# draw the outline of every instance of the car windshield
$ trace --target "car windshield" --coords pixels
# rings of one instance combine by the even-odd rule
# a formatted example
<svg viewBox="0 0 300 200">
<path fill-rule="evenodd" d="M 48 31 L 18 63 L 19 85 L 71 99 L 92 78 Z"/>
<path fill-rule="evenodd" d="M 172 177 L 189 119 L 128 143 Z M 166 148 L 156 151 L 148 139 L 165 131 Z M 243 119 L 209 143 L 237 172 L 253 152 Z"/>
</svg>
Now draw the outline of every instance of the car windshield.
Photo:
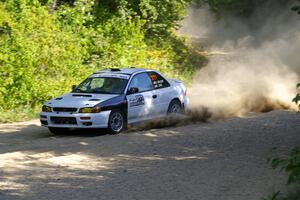
<svg viewBox="0 0 300 200">
<path fill-rule="evenodd" d="M 109 94 L 122 94 L 124 91 L 128 81 L 127 79 L 116 78 L 112 77 L 95 77 L 93 78 L 88 78 L 84 81 L 71 92 L 76 93 L 90 93 Z"/>
</svg>

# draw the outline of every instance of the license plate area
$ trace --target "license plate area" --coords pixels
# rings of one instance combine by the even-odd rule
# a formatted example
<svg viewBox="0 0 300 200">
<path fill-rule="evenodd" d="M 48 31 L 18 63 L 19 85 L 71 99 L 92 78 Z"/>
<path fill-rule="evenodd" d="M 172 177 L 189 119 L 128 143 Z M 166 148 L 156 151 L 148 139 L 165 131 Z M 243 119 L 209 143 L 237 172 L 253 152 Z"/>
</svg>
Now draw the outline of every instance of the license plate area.
<svg viewBox="0 0 300 200">
<path fill-rule="evenodd" d="M 64 124 L 77 125 L 77 122 L 75 117 L 50 117 L 51 122 L 54 124 Z"/>
</svg>

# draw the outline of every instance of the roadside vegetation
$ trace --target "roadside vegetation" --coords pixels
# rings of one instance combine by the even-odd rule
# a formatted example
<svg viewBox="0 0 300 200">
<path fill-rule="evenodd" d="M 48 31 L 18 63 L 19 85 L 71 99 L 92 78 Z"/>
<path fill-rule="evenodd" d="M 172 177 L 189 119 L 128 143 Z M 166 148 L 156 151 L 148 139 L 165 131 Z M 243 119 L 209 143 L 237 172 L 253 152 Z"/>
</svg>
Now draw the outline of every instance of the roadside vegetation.
<svg viewBox="0 0 300 200">
<path fill-rule="evenodd" d="M 196 68 L 201 67 L 206 59 L 192 50 L 186 45 L 186 38 L 181 38 L 175 35 L 175 31 L 178 26 L 178 22 L 185 16 L 189 0 L 172 0 L 164 1 L 144 0 L 140 1 L 132 0 L 106 0 L 102 1 L 86 0 L 8 0 L 0 2 L 0 112 L 0 122 L 6 122 L 24 120 L 35 117 L 41 104 L 48 99 L 66 92 L 70 91 L 71 85 L 77 84 L 94 71 L 106 68 L 135 66 L 133 67 L 153 68 L 158 70 L 170 77 L 182 79 L 187 82 L 191 77 Z"/>
<path fill-rule="evenodd" d="M 299 92 L 293 100 L 293 102 L 294 102 L 298 105 L 299 109 L 299 113 L 300 111 L 300 90 L 299 91 Z M 300 83 L 298 83 L 297 88 L 298 89 L 300 89 L 300 84 Z"/>
<path fill-rule="evenodd" d="M 243 17 L 250 15 L 257 6 L 268 1 L 266 0 L 167 0 L 161 1 L 155 0 L 25 0 L 8 0 L 0 2 L 0 123 L 26 120 L 36 117 L 40 107 L 43 102 L 55 96 L 68 92 L 73 84 L 77 84 L 94 71 L 105 68 L 124 67 L 130 66 L 156 69 L 171 78 L 182 79 L 187 85 L 192 79 L 193 73 L 207 63 L 207 59 L 188 45 L 187 39 L 176 35 L 176 31 L 179 27 L 180 22 L 186 15 L 187 7 L 191 5 L 198 6 L 205 4 L 220 17 L 227 14 Z"/>
<path fill-rule="evenodd" d="M 273 169 L 276 169 L 280 171 L 284 171 L 287 175 L 288 176 L 286 185 L 287 185 L 286 191 L 281 191 L 279 190 L 272 195 L 268 198 L 263 200 L 300 200 L 300 147 L 296 147 L 292 149 L 288 155 L 277 155 L 270 159 L 269 160 Z M 296 96 L 292 101 L 296 103 L 299 107 L 299 112 L 300 110 L 300 90 L 299 92 L 300 87 L 300 83 L 298 83 L 296 87 L 297 87 L 298 91 L 299 91 Z M 295 6 L 290 9 L 300 14 L 300 5 L 295 5 Z"/>
<path fill-rule="evenodd" d="M 271 163 L 272 168 L 278 170 L 287 174 L 287 186 L 285 190 L 286 191 L 280 191 L 280 190 L 276 192 L 268 198 L 264 199 L 267 200 L 300 200 L 300 148 L 296 147 L 290 151 L 288 155 L 277 155 L 273 158 L 268 161 Z"/>
</svg>

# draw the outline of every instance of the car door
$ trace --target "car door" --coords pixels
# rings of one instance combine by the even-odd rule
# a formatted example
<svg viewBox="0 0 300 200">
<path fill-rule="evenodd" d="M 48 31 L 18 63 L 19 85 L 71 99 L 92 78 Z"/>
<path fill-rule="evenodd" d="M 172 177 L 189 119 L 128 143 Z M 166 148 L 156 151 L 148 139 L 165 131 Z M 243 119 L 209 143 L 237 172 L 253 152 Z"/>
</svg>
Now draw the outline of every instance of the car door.
<svg viewBox="0 0 300 200">
<path fill-rule="evenodd" d="M 128 91 L 132 88 L 138 88 L 138 92 L 133 94 L 129 94 L 126 96 L 128 104 L 128 122 L 131 123 L 146 120 L 151 118 L 153 114 L 154 105 L 154 101 L 155 99 L 153 96 L 153 86 L 151 80 L 146 72 L 145 72 L 134 75 L 129 84 Z"/>
<path fill-rule="evenodd" d="M 153 115 L 160 116 L 166 115 L 168 108 L 169 104 L 171 101 L 174 95 L 172 90 L 171 90 L 169 82 L 163 77 L 158 73 L 154 71 L 149 71 L 148 74 L 152 82 L 153 88 L 154 86 L 153 94 L 156 98 L 156 111 L 155 109 Z"/>
</svg>

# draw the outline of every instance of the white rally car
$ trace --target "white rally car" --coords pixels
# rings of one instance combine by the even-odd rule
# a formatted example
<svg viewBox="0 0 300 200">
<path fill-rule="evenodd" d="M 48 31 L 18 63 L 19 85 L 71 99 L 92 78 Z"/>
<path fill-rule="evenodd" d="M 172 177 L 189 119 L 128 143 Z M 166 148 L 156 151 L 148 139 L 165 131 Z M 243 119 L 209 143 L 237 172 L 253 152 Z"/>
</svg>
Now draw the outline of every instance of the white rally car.
<svg viewBox="0 0 300 200">
<path fill-rule="evenodd" d="M 188 99 L 186 95 L 186 89 L 180 81 L 164 78 L 161 74 L 155 71 L 136 68 L 128 68 L 124 69 L 109 69 L 96 72 L 90 76 L 80 84 L 72 87 L 72 92 L 50 100 L 45 103 L 40 114 L 40 119 L 42 126 L 48 127 L 52 133 L 61 133 L 67 131 L 71 128 L 107 128 L 111 133 L 115 134 L 120 132 L 126 128 L 127 124 L 131 124 L 156 118 L 164 117 L 169 114 L 177 114 L 186 110 L 188 103 Z"/>
</svg>

